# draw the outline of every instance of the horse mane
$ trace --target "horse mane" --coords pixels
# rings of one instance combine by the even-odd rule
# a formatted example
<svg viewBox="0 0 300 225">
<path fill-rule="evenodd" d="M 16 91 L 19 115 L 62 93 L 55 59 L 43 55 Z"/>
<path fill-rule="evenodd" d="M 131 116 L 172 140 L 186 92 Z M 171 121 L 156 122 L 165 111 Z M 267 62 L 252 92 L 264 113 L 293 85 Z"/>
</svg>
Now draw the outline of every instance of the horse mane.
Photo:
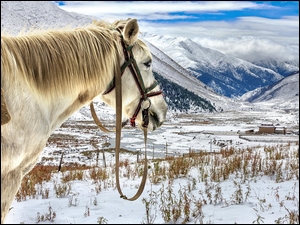
<svg viewBox="0 0 300 225">
<path fill-rule="evenodd" d="M 46 94 L 53 97 L 58 94 L 71 92 L 78 89 L 78 85 L 86 87 L 99 87 L 103 90 L 113 77 L 116 64 L 119 66 L 119 56 L 122 52 L 117 42 L 119 33 L 111 29 L 112 24 L 104 21 L 93 21 L 93 23 L 85 26 L 74 28 L 68 27 L 56 29 L 41 30 L 35 29 L 16 36 L 1 34 L 1 84 L 5 77 L 6 81 L 13 80 L 18 76 L 22 77 L 30 88 L 40 93 Z M 123 24 L 120 20 L 114 24 Z"/>
</svg>

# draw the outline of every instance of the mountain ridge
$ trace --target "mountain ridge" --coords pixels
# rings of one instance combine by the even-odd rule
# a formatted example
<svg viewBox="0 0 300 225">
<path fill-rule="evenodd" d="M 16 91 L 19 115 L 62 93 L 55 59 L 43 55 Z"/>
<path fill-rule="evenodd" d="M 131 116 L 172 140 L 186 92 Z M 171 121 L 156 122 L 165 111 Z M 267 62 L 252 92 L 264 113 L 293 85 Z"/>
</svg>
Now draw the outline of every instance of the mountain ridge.
<svg viewBox="0 0 300 225">
<path fill-rule="evenodd" d="M 281 102 L 286 101 L 285 104 L 290 101 L 294 101 L 298 100 L 294 97 L 299 97 L 299 73 L 298 73 L 286 77 L 271 85 L 256 89 L 243 95 L 240 100 L 243 101 L 247 101 L 251 103 L 262 102 L 274 101 Z M 284 99 L 282 99 L 282 96 L 284 96 Z"/>
<path fill-rule="evenodd" d="M 167 55 L 177 62 L 184 68 L 193 74 L 197 78 L 210 87 L 216 92 L 220 94 L 231 98 L 239 96 L 258 87 L 266 86 L 283 78 L 284 76 L 268 68 L 231 56 L 226 55 L 218 51 L 204 47 L 187 38 L 156 35 L 145 32 L 142 37 L 152 44 L 156 46 Z M 295 67 L 290 73 L 296 71 L 298 67 L 294 66 Z"/>
</svg>

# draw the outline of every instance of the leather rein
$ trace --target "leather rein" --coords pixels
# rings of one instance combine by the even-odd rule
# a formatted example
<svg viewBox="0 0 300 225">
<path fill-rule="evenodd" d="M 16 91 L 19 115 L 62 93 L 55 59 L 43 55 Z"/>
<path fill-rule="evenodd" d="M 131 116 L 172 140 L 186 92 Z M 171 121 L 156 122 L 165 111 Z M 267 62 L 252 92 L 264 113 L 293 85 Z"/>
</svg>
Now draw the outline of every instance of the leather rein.
<svg viewBox="0 0 300 225">
<path fill-rule="evenodd" d="M 148 93 L 158 85 L 156 80 L 149 88 L 145 88 L 143 80 L 132 51 L 133 45 L 127 47 L 120 31 L 118 30 L 120 33 L 121 42 L 125 59 L 125 61 L 121 67 L 120 72 L 120 77 L 117 73 L 110 83 L 108 89 L 102 94 L 104 95 L 110 93 L 115 87 L 116 95 L 116 126 L 115 130 L 116 134 L 116 163 L 115 167 L 116 171 L 116 182 L 117 188 L 121 198 L 126 200 L 133 201 L 137 199 L 142 193 L 144 189 L 146 181 L 148 169 L 147 160 L 146 146 L 147 138 L 147 130 L 149 122 L 149 109 L 151 105 L 150 97 L 156 96 L 162 94 L 161 90 L 156 92 Z M 123 193 L 120 187 L 119 176 L 119 159 L 121 136 L 121 128 L 127 124 L 122 122 L 122 103 L 121 78 L 124 72 L 127 67 L 129 68 L 141 95 L 138 105 L 133 115 L 130 119 L 130 123 L 132 127 L 135 127 L 135 120 L 140 110 L 142 109 L 142 116 L 143 120 L 142 129 L 144 133 L 145 155 L 145 159 L 143 175 L 140 186 L 136 194 L 132 198 L 127 198 Z M 100 129 L 105 132 L 112 132 L 104 127 L 101 123 L 96 114 L 94 109 L 93 102 L 91 102 L 90 107 L 91 113 L 95 122 Z M 144 101 L 148 101 L 150 105 L 146 108 L 142 108 L 142 104 Z"/>
</svg>

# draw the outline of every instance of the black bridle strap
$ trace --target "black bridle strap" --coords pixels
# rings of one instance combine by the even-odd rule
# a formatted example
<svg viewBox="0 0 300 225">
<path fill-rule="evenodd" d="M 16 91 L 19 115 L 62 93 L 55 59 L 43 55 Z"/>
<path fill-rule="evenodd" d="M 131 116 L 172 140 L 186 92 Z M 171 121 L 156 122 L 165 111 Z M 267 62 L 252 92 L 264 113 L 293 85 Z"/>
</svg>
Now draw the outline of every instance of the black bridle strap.
<svg viewBox="0 0 300 225">
<path fill-rule="evenodd" d="M 105 92 L 104 91 L 103 95 L 107 94 L 112 91 L 115 87 L 115 76 L 111 82 L 110 82 L 109 86 Z M 125 62 L 124 63 L 121 67 L 121 76 L 122 76 L 126 68 L 127 66 L 128 68 L 128 65 L 132 63 L 134 59 L 131 59 Z"/>
<path fill-rule="evenodd" d="M 139 112 L 140 111 L 142 102 L 146 100 L 144 99 L 145 98 L 140 98 L 139 104 L 138 105 L 136 109 L 134 114 L 133 115 L 130 119 L 130 123 L 132 127 L 135 127 L 135 120 L 137 116 L 137 115 Z M 161 90 L 159 91 L 146 94 L 146 99 L 149 97 L 150 97 L 162 94 L 162 91 Z M 147 127 L 148 125 L 148 123 L 146 124 L 143 124 L 143 127 Z M 145 123 L 145 121 L 143 122 Z"/>
</svg>

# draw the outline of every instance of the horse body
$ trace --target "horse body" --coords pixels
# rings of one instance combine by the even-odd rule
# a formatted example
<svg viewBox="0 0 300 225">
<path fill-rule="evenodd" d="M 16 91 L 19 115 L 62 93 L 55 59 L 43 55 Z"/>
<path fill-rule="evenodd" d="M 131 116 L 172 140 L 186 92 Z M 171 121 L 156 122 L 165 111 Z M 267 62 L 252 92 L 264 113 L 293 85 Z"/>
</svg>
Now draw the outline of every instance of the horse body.
<svg viewBox="0 0 300 225">
<path fill-rule="evenodd" d="M 111 27 L 121 29 L 126 45 L 133 45 L 133 52 L 140 70 L 146 87 L 149 87 L 155 80 L 148 62 L 151 62 L 151 54 L 147 46 L 138 39 L 138 26 L 135 19 L 129 19 L 125 21 L 118 21 L 113 24 L 96 21 L 89 26 L 70 30 L 44 31 L 37 31 L 27 35 L 14 37 L 6 36 L 1 36 L 1 87 L 4 91 L 4 96 L 11 119 L 7 124 L 1 126 L 1 223 L 3 223 L 23 177 L 33 168 L 40 156 L 50 135 L 68 118 L 75 112 L 98 97 L 111 107 L 115 108 L 116 97 L 114 91 L 106 95 L 102 95 L 113 78 L 118 75 L 120 66 L 124 61 L 124 57 L 120 43 L 120 33 Z M 126 119 L 131 117 L 140 99 L 140 94 L 129 71 L 125 70 L 122 80 L 122 114 Z M 167 106 L 162 96 L 156 96 L 151 99 L 149 130 L 153 130 L 160 126 L 165 119 L 167 110 Z M 142 122 L 142 117 L 140 112 L 137 117 L 139 127 Z M 152 91 L 157 91 L 160 87 L 155 87 Z"/>
</svg>

